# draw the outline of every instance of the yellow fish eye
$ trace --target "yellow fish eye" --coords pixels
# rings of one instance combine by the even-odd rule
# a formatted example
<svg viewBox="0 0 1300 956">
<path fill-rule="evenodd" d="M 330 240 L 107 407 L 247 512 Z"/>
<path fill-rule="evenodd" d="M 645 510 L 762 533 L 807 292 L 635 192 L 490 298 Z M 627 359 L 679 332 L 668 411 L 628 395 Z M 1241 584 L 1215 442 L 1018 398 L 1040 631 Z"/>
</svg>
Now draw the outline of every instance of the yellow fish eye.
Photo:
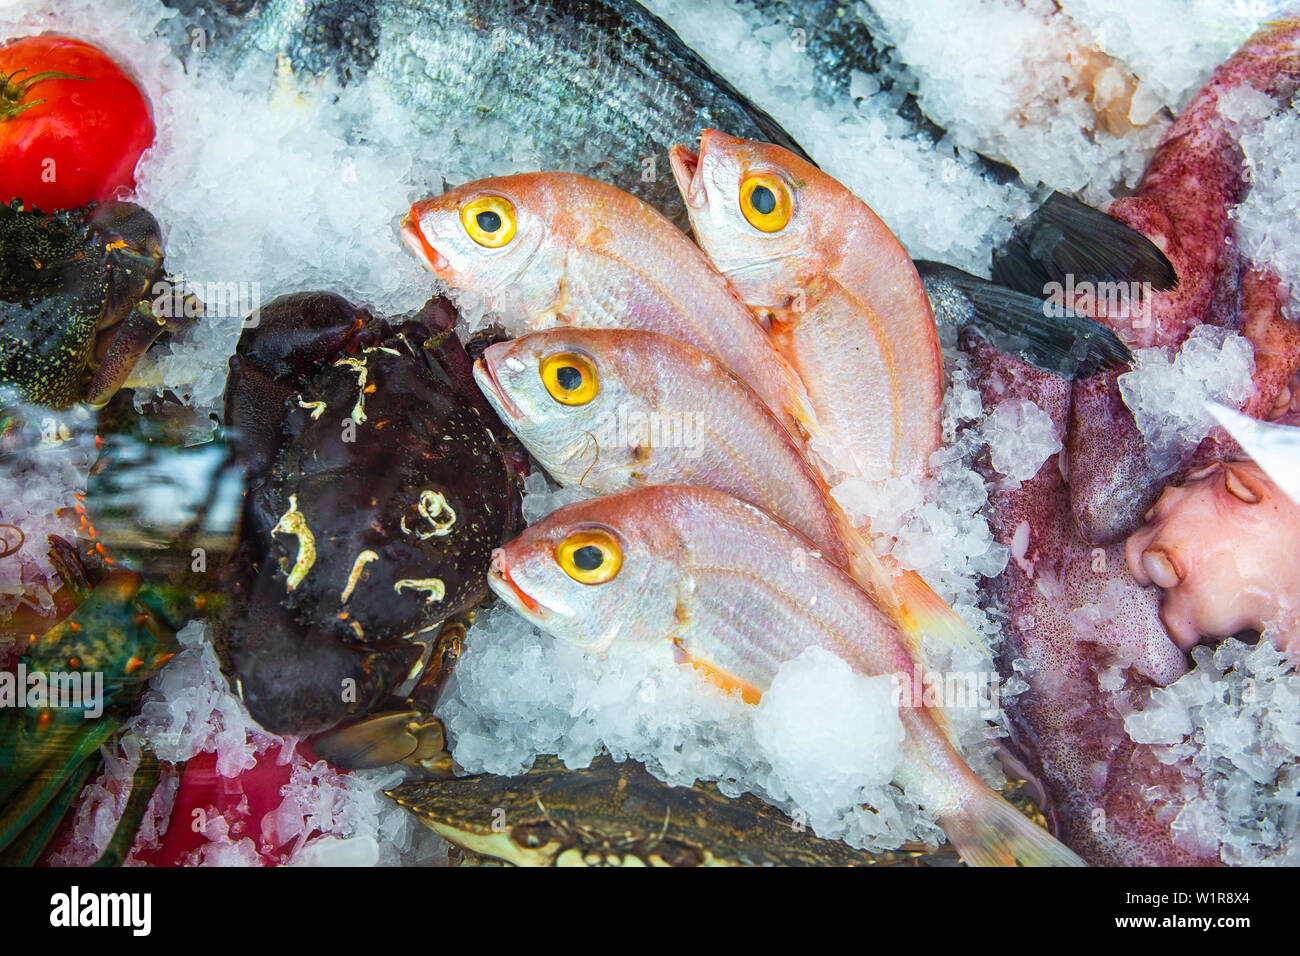
<svg viewBox="0 0 1300 956">
<path fill-rule="evenodd" d="M 742 181 L 740 189 L 740 204 L 742 212 L 748 222 L 761 231 L 771 233 L 779 231 L 784 228 L 791 218 L 793 205 L 790 189 L 783 179 L 776 175 L 760 173 L 748 176 Z"/>
<path fill-rule="evenodd" d="M 621 548 L 614 536 L 609 532 L 597 527 L 572 533 L 560 543 L 556 550 L 556 560 L 567 575 L 582 584 L 595 585 L 606 583 L 617 575 L 621 567 L 622 557 Z"/>
<path fill-rule="evenodd" d="M 468 235 L 479 245 L 490 248 L 498 248 L 510 242 L 516 231 L 516 220 L 514 208 L 510 201 L 500 196 L 491 195 L 474 199 L 461 208 L 461 221 Z"/>
<path fill-rule="evenodd" d="M 599 376 L 594 362 L 586 355 L 575 352 L 558 352 L 545 357 L 538 368 L 544 385 L 551 397 L 562 404 L 573 406 L 586 404 L 595 398 L 599 390 Z"/>
</svg>

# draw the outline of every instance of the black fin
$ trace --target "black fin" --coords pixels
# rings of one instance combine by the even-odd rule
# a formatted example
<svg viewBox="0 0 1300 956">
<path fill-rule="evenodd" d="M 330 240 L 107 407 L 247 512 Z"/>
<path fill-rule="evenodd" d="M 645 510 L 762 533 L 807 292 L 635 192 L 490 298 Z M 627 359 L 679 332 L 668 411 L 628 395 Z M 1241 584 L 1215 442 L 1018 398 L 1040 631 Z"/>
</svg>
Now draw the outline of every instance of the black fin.
<svg viewBox="0 0 1300 956">
<path fill-rule="evenodd" d="M 1061 310 L 1061 315 L 1048 314 L 1052 307 L 1043 299 L 1001 286 L 942 263 L 919 260 L 915 262 L 939 323 L 959 327 L 974 326 L 1001 352 L 1018 356 L 1036 366 L 1069 379 L 1088 377 L 1106 369 L 1121 367 L 1133 362 L 1132 353 L 1110 328 L 1068 310 Z"/>
<path fill-rule="evenodd" d="M 1054 192 L 1031 216 L 1016 226 L 1009 240 L 993 252 L 992 281 L 1030 295 L 1043 296 L 1049 283 L 1066 283 L 1066 275 L 1072 275 L 1074 283 L 1088 282 L 1147 283 L 1156 291 L 1167 291 L 1176 287 L 1178 279 L 1172 263 L 1151 240 L 1108 215 L 1062 192 Z"/>
</svg>

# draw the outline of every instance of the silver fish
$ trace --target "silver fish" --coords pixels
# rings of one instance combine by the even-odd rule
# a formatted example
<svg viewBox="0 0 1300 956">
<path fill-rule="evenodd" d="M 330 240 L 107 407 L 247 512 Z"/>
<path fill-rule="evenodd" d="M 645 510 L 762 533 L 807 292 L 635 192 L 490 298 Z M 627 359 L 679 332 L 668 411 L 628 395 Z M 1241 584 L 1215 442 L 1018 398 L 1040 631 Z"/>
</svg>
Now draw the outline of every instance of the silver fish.
<svg viewBox="0 0 1300 956">
<path fill-rule="evenodd" d="M 401 106 L 430 132 L 496 123 L 512 156 L 535 154 L 550 169 L 578 172 L 611 182 L 641 197 L 683 225 L 687 221 L 666 165 L 667 148 L 711 125 L 777 144 L 806 155 L 773 118 L 752 104 L 681 41 L 664 22 L 631 0 L 270 0 L 250 9 L 238 0 L 219 0 L 232 13 L 216 14 L 214 49 L 224 44 L 238 57 L 277 56 L 296 70 L 315 75 L 332 73 L 342 81 L 378 78 Z M 187 25 L 206 4 L 175 0 Z M 486 154 L 484 167 L 472 171 L 476 178 L 503 172 Z"/>
</svg>

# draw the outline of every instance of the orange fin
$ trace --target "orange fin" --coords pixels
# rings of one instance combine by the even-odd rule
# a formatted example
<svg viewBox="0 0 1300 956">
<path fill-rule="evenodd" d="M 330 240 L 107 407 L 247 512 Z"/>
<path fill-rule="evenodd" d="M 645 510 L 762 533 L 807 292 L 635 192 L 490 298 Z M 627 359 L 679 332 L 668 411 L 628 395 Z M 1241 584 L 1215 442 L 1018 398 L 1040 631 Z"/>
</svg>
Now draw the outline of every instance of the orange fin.
<svg viewBox="0 0 1300 956">
<path fill-rule="evenodd" d="M 855 579 L 893 619 L 910 639 L 919 655 L 923 636 L 928 635 L 947 649 L 960 648 L 983 657 L 988 656 L 980 637 L 915 571 L 907 570 L 892 572 L 875 553 L 865 535 L 854 527 L 848 517 L 841 512 L 841 535 L 850 551 L 849 570 Z"/>
<path fill-rule="evenodd" d="M 722 670 L 702 659 L 689 654 L 678 641 L 674 641 L 679 662 L 688 663 L 699 673 L 704 680 L 728 693 L 738 690 L 745 703 L 756 706 L 761 699 L 763 693 L 749 683 Z"/>
<path fill-rule="evenodd" d="M 916 572 L 911 570 L 902 572 L 895 585 L 899 600 L 900 626 L 915 636 L 927 635 L 939 641 L 942 646 L 952 649 L 961 649 L 987 659 L 988 653 L 979 636 Z"/>
</svg>

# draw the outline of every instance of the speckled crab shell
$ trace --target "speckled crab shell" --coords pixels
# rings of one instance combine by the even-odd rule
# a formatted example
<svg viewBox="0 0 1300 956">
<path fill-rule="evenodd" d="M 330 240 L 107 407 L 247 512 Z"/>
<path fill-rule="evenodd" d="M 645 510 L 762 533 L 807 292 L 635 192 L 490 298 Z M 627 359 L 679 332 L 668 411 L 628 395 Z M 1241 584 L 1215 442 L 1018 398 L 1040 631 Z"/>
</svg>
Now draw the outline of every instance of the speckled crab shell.
<svg viewBox="0 0 1300 956">
<path fill-rule="evenodd" d="M 0 206 L 0 405 L 15 398 L 60 409 L 83 400 L 100 406 L 122 386 L 138 359 L 162 332 L 184 324 L 184 318 L 155 315 L 150 303 L 164 272 L 159 227 L 153 216 L 136 204 L 106 201 L 80 209 L 47 215 L 37 210 L 21 210 L 17 201 L 11 206 Z"/>
</svg>

